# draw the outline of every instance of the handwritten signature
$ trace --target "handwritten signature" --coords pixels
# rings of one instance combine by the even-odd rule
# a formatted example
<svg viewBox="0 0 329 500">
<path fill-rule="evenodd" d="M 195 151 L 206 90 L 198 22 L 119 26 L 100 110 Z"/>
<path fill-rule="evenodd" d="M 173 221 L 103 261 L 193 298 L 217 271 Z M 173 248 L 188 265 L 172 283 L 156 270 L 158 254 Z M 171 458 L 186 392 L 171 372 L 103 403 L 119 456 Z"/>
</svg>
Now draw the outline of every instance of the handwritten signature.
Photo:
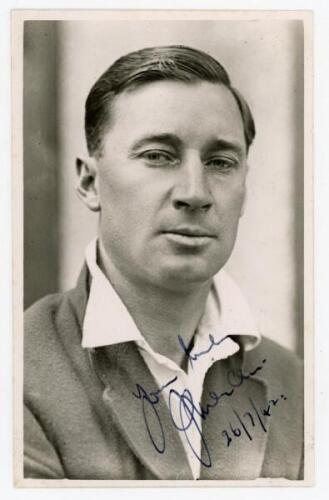
<svg viewBox="0 0 329 500">
<path fill-rule="evenodd" d="M 223 398 L 228 398 L 232 396 L 237 388 L 241 387 L 244 382 L 261 370 L 266 362 L 264 358 L 260 365 L 248 373 L 243 373 L 241 369 L 228 371 L 226 376 L 230 389 L 219 393 L 212 391 L 209 392 L 209 400 L 204 406 L 195 404 L 191 393 L 187 388 L 181 393 L 171 387 L 169 394 L 169 408 L 172 421 L 175 428 L 179 431 L 184 433 L 191 450 L 204 467 L 211 467 L 212 463 L 209 448 L 203 436 L 198 421 L 198 417 L 205 421 L 211 410 L 216 407 Z M 160 398 L 160 393 L 176 381 L 178 377 L 174 377 L 161 387 L 155 391 L 147 392 L 143 386 L 137 383 L 136 386 L 136 392 L 133 392 L 134 397 L 141 400 L 143 415 L 148 433 L 151 441 L 158 453 L 164 453 L 166 446 L 164 431 L 160 417 L 157 408 Z M 193 425 L 199 434 L 205 452 L 203 457 L 198 455 L 188 437 L 187 430 Z M 158 427 L 158 432 L 152 432 L 147 413 L 151 409 Z M 178 423 L 175 419 L 171 410 L 175 399 L 179 406 L 179 418 Z M 228 439 L 230 437 L 227 430 L 224 430 Z"/>
<path fill-rule="evenodd" d="M 214 347 L 218 346 L 222 343 L 227 339 L 230 338 L 230 334 L 223 337 L 218 340 L 215 340 L 215 339 L 211 333 L 209 335 L 209 346 L 204 350 L 197 353 L 191 354 L 191 347 L 187 346 L 186 345 L 183 338 L 179 335 L 178 334 L 178 338 L 179 344 L 185 354 L 186 354 L 191 367 L 193 367 L 193 362 L 196 361 L 202 356 L 210 352 Z"/>
</svg>

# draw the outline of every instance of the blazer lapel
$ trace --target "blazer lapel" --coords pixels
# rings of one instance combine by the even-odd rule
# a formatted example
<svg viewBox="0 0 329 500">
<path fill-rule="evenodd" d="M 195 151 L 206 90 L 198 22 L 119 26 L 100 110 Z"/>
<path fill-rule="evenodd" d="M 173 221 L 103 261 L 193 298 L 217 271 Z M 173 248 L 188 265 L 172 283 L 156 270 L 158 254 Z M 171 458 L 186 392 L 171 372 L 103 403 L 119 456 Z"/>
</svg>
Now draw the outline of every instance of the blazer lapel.
<svg viewBox="0 0 329 500">
<path fill-rule="evenodd" d="M 104 404 L 114 419 L 119 429 L 133 451 L 140 460 L 158 479 L 194 479 L 178 432 L 173 426 L 169 412 L 161 393 L 150 395 L 159 388 L 133 342 L 126 343 L 96 349 L 91 351 L 92 361 L 98 375 L 105 387 L 103 395 Z"/>
<path fill-rule="evenodd" d="M 268 407 L 267 392 L 267 384 L 259 375 L 263 367 L 260 359 L 257 375 L 250 375 L 249 371 L 242 370 L 246 378 L 240 378 L 242 364 L 241 352 L 229 359 L 216 362 L 211 368 L 206 376 L 203 394 L 202 407 L 208 414 L 203 422 L 203 457 L 211 456 L 211 466 L 207 468 L 201 467 L 201 479 L 252 479 L 260 477 L 264 458 L 270 419 L 264 416 Z M 249 370 L 253 372 L 258 366 L 254 366 Z"/>
<path fill-rule="evenodd" d="M 151 405 L 143 395 L 143 389 L 146 395 L 158 389 L 157 384 L 147 367 L 135 344 L 131 342 L 90 350 L 90 358 L 96 372 L 104 385 L 103 400 L 107 409 L 111 414 L 119 429 L 131 448 L 143 464 L 159 479 L 194 479 L 178 432 L 174 427 L 166 404 L 160 392 L 157 404 Z M 79 328 L 81 334 L 90 285 L 90 276 L 85 264 L 80 274 L 76 288 L 70 292 L 70 298 Z"/>
</svg>

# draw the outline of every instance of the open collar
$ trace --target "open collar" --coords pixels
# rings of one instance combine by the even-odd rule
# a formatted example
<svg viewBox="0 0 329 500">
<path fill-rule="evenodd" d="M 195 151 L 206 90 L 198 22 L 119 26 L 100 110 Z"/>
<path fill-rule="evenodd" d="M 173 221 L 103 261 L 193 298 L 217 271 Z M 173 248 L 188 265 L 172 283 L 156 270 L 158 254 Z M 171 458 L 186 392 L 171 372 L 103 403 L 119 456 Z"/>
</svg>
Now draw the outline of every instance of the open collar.
<svg viewBox="0 0 329 500">
<path fill-rule="evenodd" d="M 86 249 L 86 262 L 91 276 L 90 287 L 83 324 L 83 331 L 82 346 L 92 348 L 117 344 L 122 342 L 135 341 L 142 347 L 151 352 L 151 348 L 141 333 L 125 305 L 107 278 L 97 264 L 97 240 L 93 239 Z M 225 336 L 242 337 L 245 350 L 253 349 L 260 342 L 260 334 L 248 305 L 238 286 L 224 270 L 220 270 L 214 277 L 213 284 L 206 302 L 205 309 L 198 328 L 198 335 L 206 335 L 207 339 L 210 332 L 218 340 Z"/>
</svg>

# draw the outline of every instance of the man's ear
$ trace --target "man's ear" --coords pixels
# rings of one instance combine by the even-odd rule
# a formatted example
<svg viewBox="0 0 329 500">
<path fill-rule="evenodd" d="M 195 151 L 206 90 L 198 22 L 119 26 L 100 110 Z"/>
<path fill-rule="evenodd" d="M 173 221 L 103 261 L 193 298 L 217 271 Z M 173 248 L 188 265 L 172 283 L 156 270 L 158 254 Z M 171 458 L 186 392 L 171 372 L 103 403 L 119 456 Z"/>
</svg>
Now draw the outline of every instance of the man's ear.
<svg viewBox="0 0 329 500">
<path fill-rule="evenodd" d="M 98 168 L 97 159 L 90 157 L 85 158 L 77 158 L 76 163 L 76 168 L 78 177 L 78 181 L 76 186 L 77 192 L 79 197 L 88 208 L 93 211 L 100 211 L 100 205 L 98 183 Z"/>
</svg>

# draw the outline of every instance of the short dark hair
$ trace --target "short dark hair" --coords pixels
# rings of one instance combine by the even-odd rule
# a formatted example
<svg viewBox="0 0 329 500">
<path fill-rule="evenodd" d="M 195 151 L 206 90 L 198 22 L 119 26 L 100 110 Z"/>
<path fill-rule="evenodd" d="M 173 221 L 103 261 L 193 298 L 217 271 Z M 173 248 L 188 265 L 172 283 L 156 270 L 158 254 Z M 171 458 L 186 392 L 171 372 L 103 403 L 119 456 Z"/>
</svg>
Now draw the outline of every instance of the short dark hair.
<svg viewBox="0 0 329 500">
<path fill-rule="evenodd" d="M 128 54 L 118 59 L 104 72 L 92 87 L 87 98 L 85 108 L 85 131 L 88 150 L 90 156 L 101 156 L 103 138 L 110 121 L 110 108 L 115 97 L 126 90 L 133 89 L 154 81 L 168 80 L 192 83 L 199 81 L 206 81 L 225 85 L 232 93 L 237 103 L 241 113 L 247 150 L 255 137 L 255 125 L 249 106 L 243 97 L 231 84 L 229 76 L 223 66 L 215 59 L 205 52 L 181 45 L 145 48 Z"/>
</svg>

